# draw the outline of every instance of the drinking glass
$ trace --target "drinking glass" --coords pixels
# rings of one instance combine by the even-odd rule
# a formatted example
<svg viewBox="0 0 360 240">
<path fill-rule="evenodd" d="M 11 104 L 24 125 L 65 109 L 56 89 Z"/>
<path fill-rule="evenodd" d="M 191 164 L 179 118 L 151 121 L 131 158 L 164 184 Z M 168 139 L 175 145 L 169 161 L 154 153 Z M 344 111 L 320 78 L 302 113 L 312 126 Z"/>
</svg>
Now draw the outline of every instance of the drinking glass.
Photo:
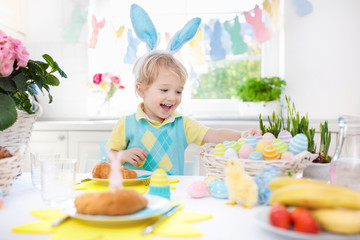
<svg viewBox="0 0 360 240">
<path fill-rule="evenodd" d="M 41 166 L 40 161 L 43 157 L 45 159 L 56 158 L 60 158 L 60 153 L 56 152 L 57 153 L 44 153 L 32 152 L 30 153 L 31 169 L 31 177 L 33 186 L 39 189 L 41 189 Z"/>
<path fill-rule="evenodd" d="M 43 158 L 40 160 L 41 164 L 41 182 L 42 198 L 45 203 L 50 206 L 57 207 L 61 205 L 61 203 L 69 199 L 73 198 L 75 184 L 76 178 L 77 159 L 59 158 L 49 158 L 47 159 Z"/>
</svg>

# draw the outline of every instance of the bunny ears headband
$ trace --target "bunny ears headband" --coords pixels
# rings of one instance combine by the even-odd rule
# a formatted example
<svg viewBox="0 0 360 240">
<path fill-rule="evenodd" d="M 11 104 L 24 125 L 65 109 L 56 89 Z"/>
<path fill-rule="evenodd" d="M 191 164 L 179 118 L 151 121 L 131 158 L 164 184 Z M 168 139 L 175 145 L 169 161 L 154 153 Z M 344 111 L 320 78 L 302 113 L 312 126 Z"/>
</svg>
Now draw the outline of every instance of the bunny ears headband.
<svg viewBox="0 0 360 240">
<path fill-rule="evenodd" d="M 143 8 L 136 4 L 131 5 L 130 13 L 131 21 L 135 32 L 138 38 L 142 41 L 146 43 L 148 49 L 148 53 L 143 56 L 138 60 L 137 69 L 139 68 L 146 57 L 150 56 L 156 50 L 158 42 L 158 37 L 156 29 L 154 25 L 149 16 Z M 170 40 L 166 49 L 165 52 L 173 54 L 179 50 L 184 44 L 192 39 L 195 35 L 199 27 L 201 22 L 201 18 L 193 18 L 185 24 L 185 26 L 177 32 L 174 35 Z M 138 72 L 139 71 L 135 70 L 135 77 L 138 78 Z"/>
</svg>

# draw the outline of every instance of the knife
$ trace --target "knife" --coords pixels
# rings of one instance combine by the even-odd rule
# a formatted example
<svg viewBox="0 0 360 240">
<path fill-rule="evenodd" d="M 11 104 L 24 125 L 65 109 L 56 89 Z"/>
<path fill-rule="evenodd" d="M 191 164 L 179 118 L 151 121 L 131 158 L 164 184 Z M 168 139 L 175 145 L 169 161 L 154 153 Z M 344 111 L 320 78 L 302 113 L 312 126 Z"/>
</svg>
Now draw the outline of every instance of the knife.
<svg viewBox="0 0 360 240">
<path fill-rule="evenodd" d="M 157 226 L 162 220 L 171 216 L 178 210 L 181 205 L 179 204 L 177 204 L 170 208 L 170 210 L 169 210 L 164 213 L 157 219 L 153 222 L 148 225 L 142 232 L 143 235 L 145 235 L 153 232 L 154 230 Z"/>
</svg>

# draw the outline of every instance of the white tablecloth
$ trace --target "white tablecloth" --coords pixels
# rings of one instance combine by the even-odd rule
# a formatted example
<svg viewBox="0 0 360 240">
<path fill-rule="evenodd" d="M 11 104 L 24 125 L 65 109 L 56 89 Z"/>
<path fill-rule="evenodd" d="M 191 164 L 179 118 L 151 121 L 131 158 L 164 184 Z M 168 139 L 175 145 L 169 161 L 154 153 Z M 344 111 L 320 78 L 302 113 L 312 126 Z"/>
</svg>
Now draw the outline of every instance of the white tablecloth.
<svg viewBox="0 0 360 240">
<path fill-rule="evenodd" d="M 194 199 L 189 196 L 186 190 L 190 183 L 197 180 L 203 180 L 205 177 L 195 176 L 171 176 L 181 182 L 174 184 L 176 189 L 171 191 L 171 201 L 180 201 L 184 203 L 184 210 L 191 211 L 197 211 L 206 213 L 210 213 L 214 216 L 209 220 L 193 223 L 192 224 L 202 231 L 203 237 L 193 239 L 244 239 L 242 240 L 252 239 L 256 240 L 271 239 L 281 240 L 286 238 L 261 228 L 256 221 L 255 214 L 263 208 L 261 207 L 256 207 L 252 209 L 244 209 L 239 206 L 233 206 L 225 204 L 228 200 L 214 198 L 210 196 L 199 199 Z M 24 173 L 21 177 L 15 180 L 14 184 L 11 190 L 4 199 L 3 209 L 0 209 L 0 239 L 3 240 L 33 240 L 49 239 L 50 234 L 29 234 L 13 233 L 11 230 L 13 227 L 40 220 L 30 214 L 30 210 L 40 209 L 46 207 L 41 198 L 41 192 L 32 186 L 29 173 Z M 154 239 L 172 239 L 162 237 L 154 236 Z M 175 240 L 179 240 L 181 238 L 171 238 Z"/>
</svg>

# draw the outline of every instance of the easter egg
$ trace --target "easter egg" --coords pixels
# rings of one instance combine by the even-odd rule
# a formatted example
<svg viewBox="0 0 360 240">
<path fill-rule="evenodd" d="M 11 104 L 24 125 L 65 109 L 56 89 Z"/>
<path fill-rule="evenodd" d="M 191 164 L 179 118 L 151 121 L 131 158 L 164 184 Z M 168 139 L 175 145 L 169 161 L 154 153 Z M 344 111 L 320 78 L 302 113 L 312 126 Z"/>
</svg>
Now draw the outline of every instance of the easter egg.
<svg viewBox="0 0 360 240">
<path fill-rule="evenodd" d="M 223 156 L 225 157 L 223 158 L 229 159 L 233 158 L 237 158 L 237 152 L 236 150 L 232 148 L 228 148 L 225 152 Z"/>
<path fill-rule="evenodd" d="M 247 137 L 246 138 L 244 144 L 248 144 L 252 146 L 252 148 L 255 148 L 257 143 L 257 139 L 253 136 L 251 135 Z"/>
<path fill-rule="evenodd" d="M 289 149 L 289 151 L 295 154 L 295 155 L 303 151 L 307 150 L 308 144 L 308 140 L 305 134 L 299 133 L 294 136 L 290 142 Z"/>
<path fill-rule="evenodd" d="M 211 175 L 207 177 L 206 176 L 205 181 L 206 185 L 209 186 L 212 181 L 219 178 L 216 177 Z"/>
<path fill-rule="evenodd" d="M 211 195 L 216 198 L 224 199 L 228 198 L 228 191 L 225 182 L 221 180 L 216 179 L 212 181 L 209 186 L 209 190 Z"/>
<path fill-rule="evenodd" d="M 3 197 L 1 195 L 0 197 L 0 207 L 3 205 L 4 201 Z"/>
<path fill-rule="evenodd" d="M 257 141 L 259 141 L 263 139 L 263 136 L 261 134 L 257 133 L 253 135 L 255 136 L 253 137 L 255 137 Z"/>
<path fill-rule="evenodd" d="M 245 138 L 240 138 L 240 140 L 239 138 L 237 142 L 239 143 L 240 147 L 242 147 L 243 146 L 245 142 Z"/>
<path fill-rule="evenodd" d="M 257 144 L 255 148 L 255 150 L 261 153 L 262 155 L 263 153 L 263 151 L 266 146 L 270 144 L 268 142 L 264 140 L 260 140 Z"/>
<path fill-rule="evenodd" d="M 226 150 L 226 148 L 224 144 L 217 144 L 214 149 L 214 153 L 213 154 L 217 156 L 223 156 Z"/>
<path fill-rule="evenodd" d="M 272 144 L 273 140 L 276 139 L 274 135 L 272 133 L 268 132 L 263 135 L 263 140 L 267 141 L 269 144 Z"/>
<path fill-rule="evenodd" d="M 238 153 L 239 158 L 243 159 L 247 159 L 249 157 L 250 153 L 254 151 L 254 149 L 251 145 L 247 144 L 244 144 L 240 149 Z"/>
<path fill-rule="evenodd" d="M 230 141 L 226 140 L 228 141 L 224 141 L 222 144 L 227 148 L 229 147 Z"/>
<path fill-rule="evenodd" d="M 251 152 L 249 156 L 249 160 L 262 160 L 264 159 L 261 153 L 257 151 L 252 151 L 254 152 Z"/>
<path fill-rule="evenodd" d="M 281 130 L 283 131 L 279 131 L 281 132 L 279 133 L 277 138 L 282 140 L 288 145 L 289 145 L 292 138 L 292 136 L 290 132 L 286 130 Z"/>
<path fill-rule="evenodd" d="M 268 160 L 273 160 L 280 159 L 280 154 L 276 148 L 272 145 L 269 145 L 265 147 L 263 153 L 264 158 Z"/>
<path fill-rule="evenodd" d="M 3 193 L 1 189 L 0 190 L 0 196 L 3 196 Z"/>
<path fill-rule="evenodd" d="M 228 146 L 228 148 L 233 148 L 237 153 L 239 151 L 241 147 L 239 143 L 235 141 L 231 141 Z"/>
<path fill-rule="evenodd" d="M 280 154 L 280 155 L 284 153 L 285 152 L 289 151 L 288 148 L 288 146 L 283 140 L 279 139 L 275 139 L 272 144 L 278 151 Z"/>
<path fill-rule="evenodd" d="M 205 181 L 195 181 L 188 186 L 187 191 L 190 196 L 190 197 L 195 198 L 201 198 L 206 196 L 208 192 L 208 189 L 206 184 Z"/>
<path fill-rule="evenodd" d="M 294 158 L 292 157 L 296 156 L 291 152 L 285 152 L 281 155 L 281 159 L 284 160 L 290 160 Z"/>
</svg>

